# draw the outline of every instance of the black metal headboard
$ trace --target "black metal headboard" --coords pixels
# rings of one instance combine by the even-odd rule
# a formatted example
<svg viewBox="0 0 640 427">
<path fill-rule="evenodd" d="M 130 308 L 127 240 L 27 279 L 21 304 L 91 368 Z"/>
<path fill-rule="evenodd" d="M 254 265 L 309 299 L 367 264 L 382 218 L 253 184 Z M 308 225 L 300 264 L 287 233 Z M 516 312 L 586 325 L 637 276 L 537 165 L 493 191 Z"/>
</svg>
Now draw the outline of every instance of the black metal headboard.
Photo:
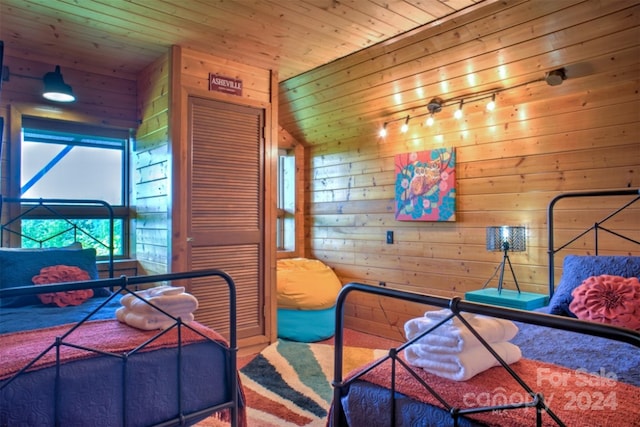
<svg viewBox="0 0 640 427">
<path fill-rule="evenodd" d="M 40 247 L 46 247 L 48 242 L 58 237 L 64 233 L 73 233 L 74 241 L 78 240 L 79 236 L 83 236 L 97 247 L 102 247 L 107 254 L 108 269 L 109 279 L 114 277 L 114 211 L 110 204 L 101 200 L 74 199 L 12 198 L 2 196 L 0 200 L 0 246 L 20 247 L 23 239 L 34 242 Z M 108 235 L 106 241 L 79 226 L 72 218 L 64 214 L 65 208 L 73 206 L 94 207 L 101 217 L 106 216 L 108 221 Z M 67 228 L 62 232 L 49 235 L 44 238 L 25 235 L 21 226 L 21 221 L 25 219 L 42 219 L 42 218 L 59 220 L 63 222 Z"/>
<path fill-rule="evenodd" d="M 549 276 L 549 293 L 550 297 L 553 295 L 555 287 L 555 275 L 554 271 L 555 265 L 555 257 L 556 253 L 562 250 L 580 238 L 590 233 L 593 233 L 594 239 L 594 247 L 595 255 L 599 255 L 599 235 L 601 231 L 627 241 L 640 245 L 639 241 L 619 233 L 603 226 L 603 224 L 617 215 L 624 210 L 640 200 L 640 189 L 624 189 L 620 190 L 589 191 L 581 192 L 564 193 L 557 196 L 550 201 L 547 212 L 548 236 Z M 554 239 L 554 210 L 556 203 L 563 199 L 570 198 L 603 197 L 610 197 L 612 196 L 632 196 L 630 201 L 627 202 L 622 206 L 614 210 L 601 220 L 594 223 L 594 225 L 582 231 L 578 234 L 564 243 L 557 246 Z"/>
</svg>

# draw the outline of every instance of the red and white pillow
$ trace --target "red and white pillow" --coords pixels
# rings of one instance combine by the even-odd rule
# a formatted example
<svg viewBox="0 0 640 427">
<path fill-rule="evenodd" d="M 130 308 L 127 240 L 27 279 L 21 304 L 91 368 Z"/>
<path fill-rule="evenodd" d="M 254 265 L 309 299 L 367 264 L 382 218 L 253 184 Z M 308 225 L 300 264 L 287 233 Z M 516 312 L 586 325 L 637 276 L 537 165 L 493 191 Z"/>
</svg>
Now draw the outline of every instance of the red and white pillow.
<svg viewBox="0 0 640 427">
<path fill-rule="evenodd" d="M 640 282 L 638 278 L 634 277 L 627 278 L 613 275 L 590 276 L 572 291 L 573 299 L 568 307 L 580 320 L 588 320 L 636 330 L 640 330 Z"/>
</svg>

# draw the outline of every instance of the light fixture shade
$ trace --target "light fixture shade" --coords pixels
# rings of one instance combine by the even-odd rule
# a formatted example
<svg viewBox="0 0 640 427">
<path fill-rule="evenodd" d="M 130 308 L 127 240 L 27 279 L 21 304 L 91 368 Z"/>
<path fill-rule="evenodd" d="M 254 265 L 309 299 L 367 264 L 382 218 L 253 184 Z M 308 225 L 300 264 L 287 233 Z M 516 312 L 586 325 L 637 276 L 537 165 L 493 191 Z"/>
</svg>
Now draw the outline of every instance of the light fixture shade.
<svg viewBox="0 0 640 427">
<path fill-rule="evenodd" d="M 489 251 L 503 251 L 507 250 L 512 251 L 526 251 L 526 228 L 523 226 L 491 226 L 486 228 L 486 249 Z"/>
<path fill-rule="evenodd" d="M 70 86 L 65 84 L 60 70 L 60 66 L 56 66 L 55 71 L 46 73 L 43 78 L 44 87 L 42 95 L 46 99 L 58 102 L 72 102 L 76 99 Z"/>
</svg>

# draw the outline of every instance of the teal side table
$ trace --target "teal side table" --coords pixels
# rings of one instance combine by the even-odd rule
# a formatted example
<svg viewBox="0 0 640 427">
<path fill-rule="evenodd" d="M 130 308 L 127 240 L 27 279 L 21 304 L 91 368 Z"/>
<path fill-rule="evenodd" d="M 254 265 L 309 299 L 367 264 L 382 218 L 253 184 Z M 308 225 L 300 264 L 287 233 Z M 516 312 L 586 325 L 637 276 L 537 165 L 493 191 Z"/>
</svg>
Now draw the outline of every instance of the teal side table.
<svg viewBox="0 0 640 427">
<path fill-rule="evenodd" d="M 531 310 L 542 307 L 548 304 L 548 295 L 526 292 L 521 292 L 504 289 L 499 293 L 497 288 L 485 288 L 465 293 L 465 299 L 469 301 L 524 310 Z"/>
</svg>

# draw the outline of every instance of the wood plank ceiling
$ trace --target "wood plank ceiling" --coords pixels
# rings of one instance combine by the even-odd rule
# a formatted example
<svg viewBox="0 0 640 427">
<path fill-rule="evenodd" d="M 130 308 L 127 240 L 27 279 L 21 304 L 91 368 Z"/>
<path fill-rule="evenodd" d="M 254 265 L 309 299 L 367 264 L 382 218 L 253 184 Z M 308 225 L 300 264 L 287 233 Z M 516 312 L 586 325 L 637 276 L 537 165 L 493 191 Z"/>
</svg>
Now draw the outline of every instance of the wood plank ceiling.
<svg viewBox="0 0 640 427">
<path fill-rule="evenodd" d="M 166 52 L 170 45 L 179 45 L 226 58 L 277 71 L 280 82 L 428 23 L 442 19 L 455 12 L 486 0 L 98 0 L 0 0 L 0 39 L 5 42 L 5 55 L 60 65 L 97 73 L 134 78 L 139 71 Z"/>
</svg>

